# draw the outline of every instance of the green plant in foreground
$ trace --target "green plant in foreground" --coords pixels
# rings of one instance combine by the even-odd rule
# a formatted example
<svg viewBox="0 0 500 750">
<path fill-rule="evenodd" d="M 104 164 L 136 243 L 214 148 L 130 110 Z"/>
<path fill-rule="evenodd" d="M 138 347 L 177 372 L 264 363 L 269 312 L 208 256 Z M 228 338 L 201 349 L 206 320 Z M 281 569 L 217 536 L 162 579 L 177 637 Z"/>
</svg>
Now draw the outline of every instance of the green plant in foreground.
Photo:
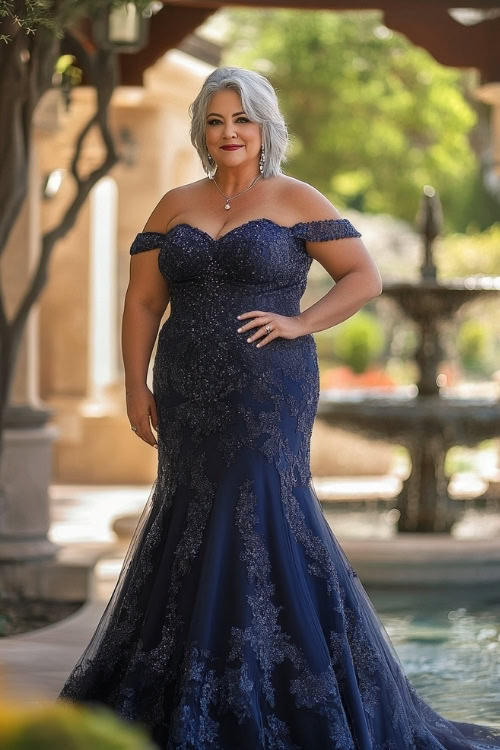
<svg viewBox="0 0 500 750">
<path fill-rule="evenodd" d="M 143 726 L 120 718 L 109 709 L 101 705 L 95 704 L 86 706 L 72 704 L 67 701 L 43 704 L 34 708 L 0 701 L 0 750 L 54 750 L 59 747 L 63 750 L 140 750 L 158 750 L 158 746 L 152 742 Z"/>
</svg>

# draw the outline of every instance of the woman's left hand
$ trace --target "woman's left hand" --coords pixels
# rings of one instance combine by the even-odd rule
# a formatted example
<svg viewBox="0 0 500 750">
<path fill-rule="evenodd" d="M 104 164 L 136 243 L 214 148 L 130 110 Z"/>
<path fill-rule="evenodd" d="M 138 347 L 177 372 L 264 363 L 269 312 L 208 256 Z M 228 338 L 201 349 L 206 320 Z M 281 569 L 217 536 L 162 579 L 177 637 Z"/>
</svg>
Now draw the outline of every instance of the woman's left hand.
<svg viewBox="0 0 500 750">
<path fill-rule="evenodd" d="M 261 347 L 278 337 L 289 339 L 294 339 L 306 333 L 304 330 L 300 316 L 284 316 L 274 313 L 253 310 L 242 314 L 237 317 L 240 320 L 251 318 L 251 320 L 243 325 L 238 329 L 238 333 L 244 333 L 252 329 L 257 328 L 257 330 L 247 338 L 248 343 L 252 343 L 259 339 L 255 347 Z M 266 327 L 267 323 L 271 330 L 267 334 Z"/>
</svg>

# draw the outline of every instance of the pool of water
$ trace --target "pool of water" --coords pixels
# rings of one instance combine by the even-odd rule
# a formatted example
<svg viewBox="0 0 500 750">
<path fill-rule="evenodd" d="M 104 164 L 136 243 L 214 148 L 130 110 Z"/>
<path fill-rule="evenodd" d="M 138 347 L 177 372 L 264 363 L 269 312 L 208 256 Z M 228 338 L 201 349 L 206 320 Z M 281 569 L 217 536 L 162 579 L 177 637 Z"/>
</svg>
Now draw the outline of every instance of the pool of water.
<svg viewBox="0 0 500 750">
<path fill-rule="evenodd" d="M 430 591 L 386 590 L 366 590 L 384 625 L 404 667 L 406 674 L 424 700 L 443 716 L 449 719 L 500 726 L 500 591 L 487 586 L 473 589 L 454 589 Z"/>
</svg>

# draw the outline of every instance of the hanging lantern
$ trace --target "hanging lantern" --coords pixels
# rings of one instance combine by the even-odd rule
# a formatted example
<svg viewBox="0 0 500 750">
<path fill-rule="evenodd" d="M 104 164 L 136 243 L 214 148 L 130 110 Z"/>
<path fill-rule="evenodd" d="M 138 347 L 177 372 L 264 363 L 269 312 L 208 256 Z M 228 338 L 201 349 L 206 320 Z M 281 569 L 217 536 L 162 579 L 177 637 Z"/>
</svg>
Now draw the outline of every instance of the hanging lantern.
<svg viewBox="0 0 500 750">
<path fill-rule="evenodd" d="M 95 41 L 101 48 L 112 49 L 120 53 L 134 53 L 146 46 L 148 40 L 150 9 L 142 11 L 137 8 L 134 3 L 129 2 L 123 5 L 106 9 L 93 23 L 93 35 Z"/>
</svg>

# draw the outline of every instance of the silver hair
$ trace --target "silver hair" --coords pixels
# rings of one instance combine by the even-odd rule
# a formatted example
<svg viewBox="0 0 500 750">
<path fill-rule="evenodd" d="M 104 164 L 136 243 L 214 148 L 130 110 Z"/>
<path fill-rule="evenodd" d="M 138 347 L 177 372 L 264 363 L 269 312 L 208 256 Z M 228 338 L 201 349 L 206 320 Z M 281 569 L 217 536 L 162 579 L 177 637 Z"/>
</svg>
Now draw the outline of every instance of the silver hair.
<svg viewBox="0 0 500 750">
<path fill-rule="evenodd" d="M 237 67 L 218 67 L 206 78 L 198 95 L 188 108 L 191 121 L 190 135 L 192 143 L 199 155 L 205 172 L 209 175 L 213 174 L 214 166 L 210 164 L 205 135 L 207 109 L 212 95 L 219 91 L 229 89 L 234 90 L 240 95 L 244 111 L 248 114 L 249 118 L 260 125 L 264 160 L 262 176 L 265 178 L 281 174 L 281 164 L 287 161 L 287 151 L 289 144 L 288 129 L 280 110 L 277 95 L 269 80 L 257 72 Z"/>
</svg>

